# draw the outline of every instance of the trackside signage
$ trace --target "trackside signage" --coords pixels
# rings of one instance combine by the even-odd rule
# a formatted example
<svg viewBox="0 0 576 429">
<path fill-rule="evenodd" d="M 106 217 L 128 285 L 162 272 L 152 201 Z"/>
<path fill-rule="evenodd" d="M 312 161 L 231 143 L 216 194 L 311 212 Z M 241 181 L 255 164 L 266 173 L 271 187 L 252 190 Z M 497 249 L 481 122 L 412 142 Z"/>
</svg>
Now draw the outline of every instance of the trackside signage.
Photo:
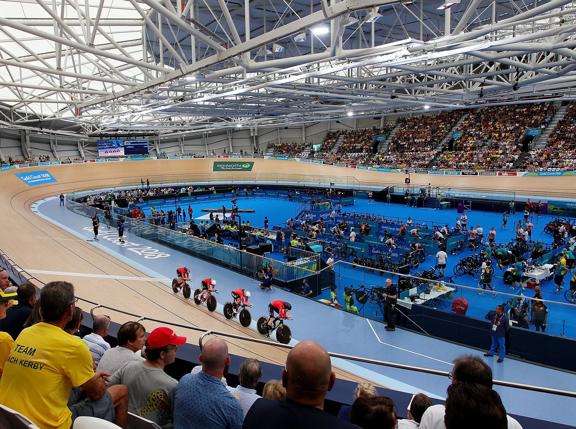
<svg viewBox="0 0 576 429">
<path fill-rule="evenodd" d="M 24 173 L 20 173 L 16 174 L 17 177 L 29 186 L 35 186 L 44 184 L 53 183 L 57 181 L 51 173 L 46 170 L 41 170 L 37 171 Z"/>
<path fill-rule="evenodd" d="M 213 171 L 252 171 L 253 166 L 255 162 L 244 162 L 222 161 L 215 161 L 213 164 Z"/>
</svg>

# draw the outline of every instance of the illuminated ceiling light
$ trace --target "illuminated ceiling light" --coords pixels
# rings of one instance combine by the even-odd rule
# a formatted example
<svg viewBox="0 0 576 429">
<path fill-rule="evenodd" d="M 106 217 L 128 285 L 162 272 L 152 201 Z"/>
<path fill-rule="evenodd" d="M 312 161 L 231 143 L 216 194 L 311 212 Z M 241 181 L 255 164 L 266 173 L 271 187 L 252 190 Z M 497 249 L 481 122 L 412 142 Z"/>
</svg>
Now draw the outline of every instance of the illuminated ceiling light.
<svg viewBox="0 0 576 429">
<path fill-rule="evenodd" d="M 185 80 L 190 82 L 195 81 L 197 80 L 196 76 L 192 75 L 190 75 L 185 77 Z"/>
<path fill-rule="evenodd" d="M 347 111 L 347 116 L 350 117 L 354 116 L 354 112 L 350 110 Z"/>
<path fill-rule="evenodd" d="M 312 27 L 311 30 L 312 34 L 316 35 L 317 36 L 321 36 L 329 34 L 330 30 L 328 26 L 326 25 L 318 25 L 320 26 Z"/>
<path fill-rule="evenodd" d="M 427 104 L 423 106 L 424 110 L 428 110 L 432 107 L 431 106 Z"/>
<path fill-rule="evenodd" d="M 460 0 L 445 0 L 444 4 L 437 7 L 437 10 L 443 10 L 448 9 L 455 5 L 460 3 Z"/>
<path fill-rule="evenodd" d="M 236 123 L 236 128 L 241 128 L 244 126 L 240 123 L 238 123 L 237 125 Z"/>
</svg>

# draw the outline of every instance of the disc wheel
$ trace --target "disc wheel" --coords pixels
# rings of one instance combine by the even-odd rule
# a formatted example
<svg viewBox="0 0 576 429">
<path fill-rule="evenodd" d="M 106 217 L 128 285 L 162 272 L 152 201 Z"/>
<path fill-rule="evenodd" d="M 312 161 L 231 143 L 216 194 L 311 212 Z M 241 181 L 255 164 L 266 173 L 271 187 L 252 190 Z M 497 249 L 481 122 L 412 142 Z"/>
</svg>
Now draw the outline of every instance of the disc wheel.
<svg viewBox="0 0 576 429">
<path fill-rule="evenodd" d="M 285 325 L 283 325 L 278 327 L 276 333 L 276 337 L 278 341 L 279 342 L 283 344 L 287 344 L 290 342 L 291 338 L 291 331 L 289 327 Z"/>
<path fill-rule="evenodd" d="M 196 289 L 194 292 L 194 302 L 198 305 L 202 304 L 201 303 L 201 301 L 200 297 L 201 291 L 200 289 Z"/>
<path fill-rule="evenodd" d="M 191 294 L 191 289 L 187 282 L 183 286 L 183 295 L 185 299 L 189 299 Z"/>
<path fill-rule="evenodd" d="M 267 318 L 265 317 L 260 317 L 257 322 L 257 328 L 258 332 L 262 335 L 266 335 L 268 333 Z"/>
<path fill-rule="evenodd" d="M 224 315 L 227 319 L 231 319 L 233 316 L 233 307 L 232 303 L 229 302 L 225 304 L 223 310 Z"/>
<path fill-rule="evenodd" d="M 217 303 L 216 298 L 212 295 L 207 299 L 206 303 L 207 307 L 210 312 L 212 312 L 216 309 Z"/>
<path fill-rule="evenodd" d="M 178 281 L 177 279 L 173 279 L 172 282 L 172 289 L 174 293 L 178 293 Z"/>
<path fill-rule="evenodd" d="M 247 327 L 250 325 L 251 321 L 251 316 L 249 311 L 245 309 L 243 309 L 240 311 L 239 318 L 240 322 L 243 327 Z"/>
</svg>

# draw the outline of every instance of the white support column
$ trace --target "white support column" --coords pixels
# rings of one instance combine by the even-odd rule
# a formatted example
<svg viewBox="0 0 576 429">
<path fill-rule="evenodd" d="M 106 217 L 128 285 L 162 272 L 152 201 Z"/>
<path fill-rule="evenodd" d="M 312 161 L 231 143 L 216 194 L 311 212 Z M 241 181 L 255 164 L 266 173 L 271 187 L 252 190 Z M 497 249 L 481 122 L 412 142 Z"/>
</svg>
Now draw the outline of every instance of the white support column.
<svg viewBox="0 0 576 429">
<path fill-rule="evenodd" d="M 228 143 L 229 151 L 230 155 L 233 151 L 233 147 L 232 143 L 233 139 L 232 132 L 231 130 L 227 130 Z"/>
<path fill-rule="evenodd" d="M 445 28 L 444 30 L 445 36 L 449 36 L 450 35 L 451 27 L 451 9 L 452 8 L 448 7 L 444 10 L 445 14 Z"/>
<path fill-rule="evenodd" d="M 250 0 L 244 0 L 244 7 L 245 27 L 245 40 L 248 41 L 250 40 L 250 33 L 251 29 L 250 24 Z"/>
<path fill-rule="evenodd" d="M 306 127 L 304 123 L 301 127 L 301 141 L 302 143 L 306 143 Z"/>
<path fill-rule="evenodd" d="M 196 49 L 196 38 L 194 34 L 190 34 L 191 52 L 191 63 L 195 63 L 197 58 Z M 194 0 L 189 0 L 192 2 L 189 10 L 189 14 L 191 19 L 195 19 L 196 15 L 197 7 L 196 1 Z"/>
</svg>

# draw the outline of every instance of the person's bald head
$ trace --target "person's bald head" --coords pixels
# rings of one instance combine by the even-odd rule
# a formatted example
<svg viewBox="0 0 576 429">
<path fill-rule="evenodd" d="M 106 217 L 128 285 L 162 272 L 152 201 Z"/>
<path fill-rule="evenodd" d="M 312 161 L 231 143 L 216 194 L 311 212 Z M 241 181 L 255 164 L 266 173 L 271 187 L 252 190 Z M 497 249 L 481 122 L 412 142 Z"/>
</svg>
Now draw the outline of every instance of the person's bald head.
<svg viewBox="0 0 576 429">
<path fill-rule="evenodd" d="M 94 316 L 93 323 L 93 332 L 103 337 L 107 336 L 111 320 L 109 316 L 103 315 L 96 315 L 98 316 Z"/>
<path fill-rule="evenodd" d="M 334 373 L 332 371 L 330 357 L 324 348 L 318 344 L 312 341 L 302 341 L 289 352 L 286 363 L 286 368 L 283 374 L 283 384 L 287 390 L 287 397 L 296 402 L 318 407 L 322 408 L 325 395 L 328 391 L 332 389 L 335 379 Z"/>
<path fill-rule="evenodd" d="M 224 372 L 225 367 L 229 364 L 229 359 L 228 348 L 226 342 L 219 338 L 212 338 L 203 345 L 202 352 L 199 359 L 202 364 L 203 371 L 208 373 L 217 372 Z"/>
</svg>

